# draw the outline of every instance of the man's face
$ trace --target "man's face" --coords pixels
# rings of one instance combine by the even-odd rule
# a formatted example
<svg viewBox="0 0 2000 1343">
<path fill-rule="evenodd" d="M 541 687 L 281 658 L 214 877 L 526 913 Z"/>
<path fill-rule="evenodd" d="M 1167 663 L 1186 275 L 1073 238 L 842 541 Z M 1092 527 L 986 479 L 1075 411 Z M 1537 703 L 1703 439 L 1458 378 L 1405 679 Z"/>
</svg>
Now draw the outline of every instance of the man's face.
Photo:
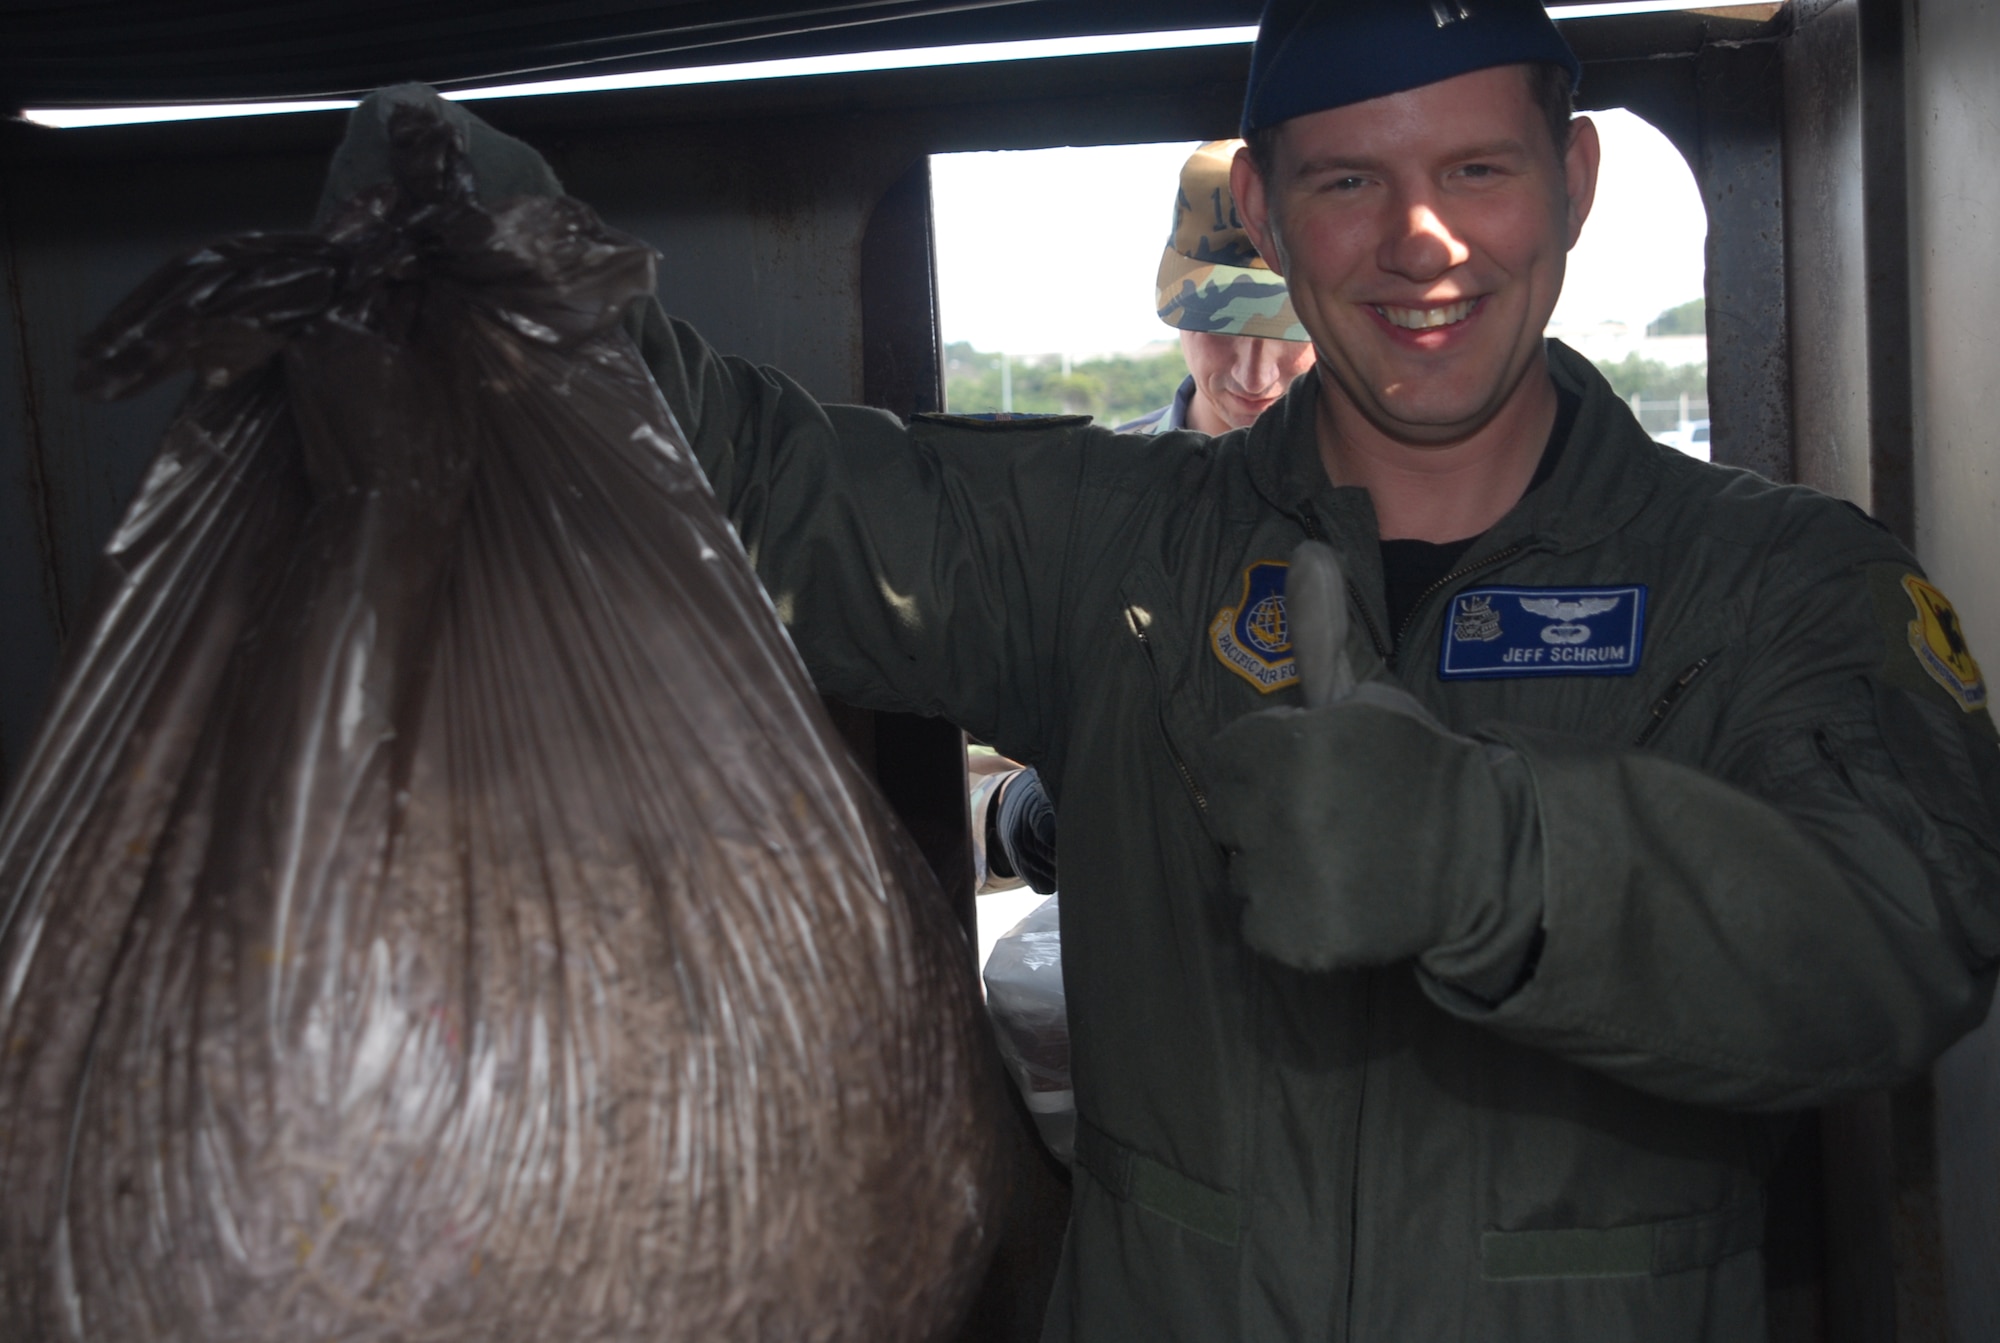
<svg viewBox="0 0 2000 1343">
<path fill-rule="evenodd" d="M 1298 117 L 1280 126 L 1268 183 L 1243 152 L 1234 165 L 1232 187 L 1253 240 L 1269 264 L 1286 277 L 1294 307 L 1318 348 L 1324 385 L 1390 437 L 1414 445 L 1444 445 L 1462 440 L 1487 424 L 1543 360 L 1543 331 L 1561 288 L 1567 251 L 1580 232 L 1594 193 L 1598 148 L 1594 126 L 1579 120 L 1564 153 L 1558 153 L 1520 67 L 1496 67 L 1346 107 Z"/>
<path fill-rule="evenodd" d="M 1186 364 L 1195 381 L 1197 393 L 1190 417 L 1193 427 L 1212 434 L 1247 427 L 1281 397 L 1293 379 L 1314 363 L 1314 347 L 1306 342 L 1182 330 L 1180 338 Z"/>
</svg>

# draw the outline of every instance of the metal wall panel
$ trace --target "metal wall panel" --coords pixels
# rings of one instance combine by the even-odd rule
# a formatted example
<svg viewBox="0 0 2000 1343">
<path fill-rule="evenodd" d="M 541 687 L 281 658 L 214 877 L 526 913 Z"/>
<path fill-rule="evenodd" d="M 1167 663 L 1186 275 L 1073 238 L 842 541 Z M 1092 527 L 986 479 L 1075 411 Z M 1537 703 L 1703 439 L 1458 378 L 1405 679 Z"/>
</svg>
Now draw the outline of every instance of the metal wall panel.
<svg viewBox="0 0 2000 1343">
<path fill-rule="evenodd" d="M 1904 30 L 1907 65 L 1909 218 L 1915 396 L 1913 485 L 1917 550 L 1926 567 L 1957 605 L 1968 639 L 1986 667 L 1989 686 L 2000 669 L 2000 414 L 1993 403 L 2000 335 L 2000 138 L 2000 9 L 1987 0 L 1923 0 L 1908 5 Z M 1961 1343 L 2000 1339 L 2000 1021 L 1991 1020 L 1946 1055 L 1935 1072 L 1938 1141 L 1952 1338 Z"/>
<path fill-rule="evenodd" d="M 1858 0 L 1815 0 L 1794 5 L 1794 32 L 1786 48 L 1786 212 L 1797 478 L 1803 483 L 1866 506 L 1869 499 L 1868 447 L 1867 310 L 1861 276 L 1865 256 L 1861 114 L 1859 84 Z"/>
<path fill-rule="evenodd" d="M 235 164 L 223 182 L 185 164 L 128 161 L 107 172 L 92 166 L 51 166 L 31 174 L 6 173 L 1 201 L 5 307 L 0 374 L 0 771 L 9 776 L 23 758 L 32 724 L 52 679 L 62 639 L 80 620 L 99 550 L 137 485 L 180 390 L 180 383 L 110 406 L 85 401 L 72 391 L 77 341 L 167 255 L 219 234 L 300 222 L 309 212 L 319 164 L 304 160 L 266 159 Z"/>
</svg>

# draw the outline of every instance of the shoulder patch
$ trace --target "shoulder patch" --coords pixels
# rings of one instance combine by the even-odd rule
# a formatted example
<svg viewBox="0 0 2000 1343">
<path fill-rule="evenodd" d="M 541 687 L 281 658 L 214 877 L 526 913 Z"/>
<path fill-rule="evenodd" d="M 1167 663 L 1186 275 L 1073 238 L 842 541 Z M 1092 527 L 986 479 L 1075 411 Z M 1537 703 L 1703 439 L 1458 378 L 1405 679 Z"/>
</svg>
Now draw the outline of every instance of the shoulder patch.
<svg viewBox="0 0 2000 1343">
<path fill-rule="evenodd" d="M 1897 573 L 1897 585 L 1907 602 L 1898 608 L 1898 615 L 1905 618 L 1901 640 L 1919 668 L 1965 712 L 1972 712 L 1984 707 L 1989 697 L 1982 673 L 1967 644 L 1955 608 L 1939 589 L 1911 571 Z M 1901 651 L 1892 637 L 1890 656 L 1892 664 Z"/>
<path fill-rule="evenodd" d="M 1266 694 L 1296 683 L 1297 678 L 1284 599 L 1287 563 L 1268 560 L 1251 564 L 1242 575 L 1242 590 L 1235 606 L 1221 607 L 1208 630 L 1212 649 L 1226 667 Z"/>
<path fill-rule="evenodd" d="M 1882 642 L 1879 678 L 1883 683 L 1977 715 L 1987 707 L 1989 694 L 1981 671 L 1966 645 L 1962 627 L 1950 601 L 1906 562 L 1878 562 L 1867 565 L 1865 571 L 1876 623 Z"/>
<path fill-rule="evenodd" d="M 1560 675 L 1631 675 L 1641 664 L 1647 588 L 1643 583 L 1601 587 L 1565 588 L 1494 587 L 1465 590 L 1453 598 L 1441 644 L 1438 675 L 1442 680 Z"/>
</svg>

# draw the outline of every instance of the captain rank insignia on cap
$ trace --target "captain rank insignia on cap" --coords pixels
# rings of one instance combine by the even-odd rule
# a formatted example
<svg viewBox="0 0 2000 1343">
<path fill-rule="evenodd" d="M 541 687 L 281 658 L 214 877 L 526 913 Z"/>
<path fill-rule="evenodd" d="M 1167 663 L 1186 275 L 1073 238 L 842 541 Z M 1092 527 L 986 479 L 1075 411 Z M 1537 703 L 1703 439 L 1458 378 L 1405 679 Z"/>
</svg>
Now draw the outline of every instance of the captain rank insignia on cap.
<svg viewBox="0 0 2000 1343">
<path fill-rule="evenodd" d="M 1235 606 L 1221 607 L 1209 629 L 1212 649 L 1225 666 L 1266 694 L 1295 683 L 1298 674 L 1290 640 L 1284 597 L 1287 563 L 1261 560 L 1245 569 L 1241 594 Z"/>
</svg>

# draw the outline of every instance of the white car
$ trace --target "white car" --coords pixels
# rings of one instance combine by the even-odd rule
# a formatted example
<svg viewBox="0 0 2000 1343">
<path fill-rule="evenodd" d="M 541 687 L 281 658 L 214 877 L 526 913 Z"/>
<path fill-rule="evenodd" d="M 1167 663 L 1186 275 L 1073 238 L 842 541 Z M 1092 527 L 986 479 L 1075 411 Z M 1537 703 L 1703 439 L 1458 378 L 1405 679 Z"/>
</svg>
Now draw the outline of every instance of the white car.
<svg viewBox="0 0 2000 1343">
<path fill-rule="evenodd" d="M 1679 422 L 1674 428 L 1653 434 L 1655 441 L 1705 461 L 1710 459 L 1710 420 L 1704 419 Z"/>
</svg>

